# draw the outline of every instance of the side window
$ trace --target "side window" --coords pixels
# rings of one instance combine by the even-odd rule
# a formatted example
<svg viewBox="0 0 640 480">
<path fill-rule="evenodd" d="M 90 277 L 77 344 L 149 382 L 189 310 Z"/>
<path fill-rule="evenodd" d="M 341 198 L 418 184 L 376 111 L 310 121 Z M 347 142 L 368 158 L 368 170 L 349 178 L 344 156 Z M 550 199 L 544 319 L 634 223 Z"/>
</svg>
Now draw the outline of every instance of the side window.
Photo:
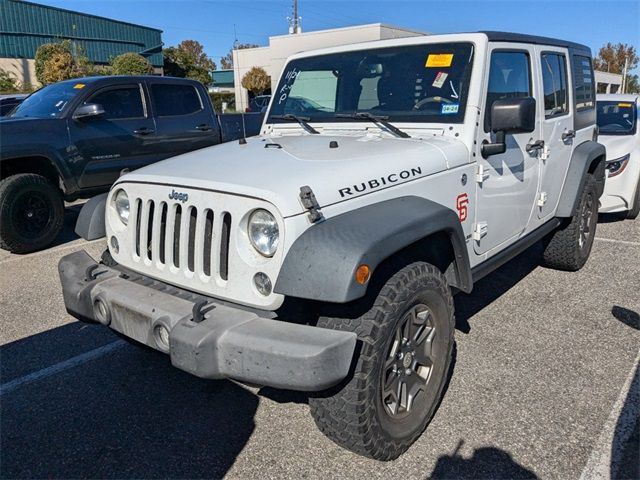
<svg viewBox="0 0 640 480">
<path fill-rule="evenodd" d="M 492 104 L 497 100 L 507 98 L 522 98 L 531 96 L 531 77 L 529 56 L 527 52 L 521 51 L 493 51 L 491 56 L 485 113 L 484 126 L 486 132 L 490 131 L 490 114 Z"/>
<path fill-rule="evenodd" d="M 567 89 L 567 82 L 566 59 L 564 55 L 553 53 L 543 53 L 541 56 L 541 62 L 544 93 L 544 100 L 545 118 L 549 118 L 565 114 L 569 112 Z"/>
<path fill-rule="evenodd" d="M 203 106 L 199 95 L 195 87 L 191 85 L 154 83 L 150 86 L 151 90 L 156 114 L 158 117 L 188 115 L 203 110 Z"/>
<path fill-rule="evenodd" d="M 145 117 L 145 110 L 139 86 L 127 86 L 129 87 L 115 88 L 100 91 L 91 96 L 85 103 L 91 103 L 100 104 L 103 108 L 105 112 L 104 119 L 117 119 L 138 118 Z"/>
<path fill-rule="evenodd" d="M 589 57 L 578 55 L 573 55 L 573 67 L 576 110 L 580 111 L 594 108 L 594 79 L 591 61 Z"/>
</svg>

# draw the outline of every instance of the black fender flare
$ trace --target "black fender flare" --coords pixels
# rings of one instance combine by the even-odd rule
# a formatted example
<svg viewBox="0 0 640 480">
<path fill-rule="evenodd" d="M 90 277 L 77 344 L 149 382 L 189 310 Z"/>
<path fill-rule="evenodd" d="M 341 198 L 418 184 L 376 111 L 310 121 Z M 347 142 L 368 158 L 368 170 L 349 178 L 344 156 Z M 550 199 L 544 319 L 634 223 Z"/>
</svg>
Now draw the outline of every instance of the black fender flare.
<svg viewBox="0 0 640 480">
<path fill-rule="evenodd" d="M 574 150 L 572 154 L 564 185 L 559 200 L 556 216 L 560 218 L 567 218 L 572 216 L 577 207 L 580 193 L 584 184 L 586 176 L 593 161 L 600 157 L 602 158 L 601 165 L 597 166 L 594 172 L 598 186 L 598 197 L 602 194 L 604 187 L 606 149 L 603 145 L 594 141 L 586 141 L 577 146 Z"/>
<path fill-rule="evenodd" d="M 83 206 L 76 222 L 75 233 L 86 240 L 94 240 L 106 236 L 105 217 L 105 212 L 108 192 L 91 198 Z"/>
<path fill-rule="evenodd" d="M 355 281 L 355 272 L 360 265 L 367 264 L 373 273 L 381 262 L 402 249 L 432 234 L 443 232 L 449 235 L 455 258 L 453 275 L 447 275 L 450 284 L 466 293 L 472 290 L 471 272 L 464 234 L 457 214 L 452 210 L 438 203 L 415 196 L 406 196 L 373 204 L 330 218 L 307 229 L 293 244 L 286 255 L 274 288 L 274 292 L 294 297 L 337 303 L 345 303 L 365 296 L 368 284 L 362 285 Z"/>
<path fill-rule="evenodd" d="M 66 196 L 77 191 L 78 187 L 73 176 L 70 171 L 66 162 L 52 147 L 40 148 L 40 145 L 35 147 L 12 149 L 9 151 L 4 151 L 0 159 L 0 163 L 18 161 L 21 159 L 33 157 L 40 157 L 47 160 L 57 175 L 61 186 Z"/>
</svg>

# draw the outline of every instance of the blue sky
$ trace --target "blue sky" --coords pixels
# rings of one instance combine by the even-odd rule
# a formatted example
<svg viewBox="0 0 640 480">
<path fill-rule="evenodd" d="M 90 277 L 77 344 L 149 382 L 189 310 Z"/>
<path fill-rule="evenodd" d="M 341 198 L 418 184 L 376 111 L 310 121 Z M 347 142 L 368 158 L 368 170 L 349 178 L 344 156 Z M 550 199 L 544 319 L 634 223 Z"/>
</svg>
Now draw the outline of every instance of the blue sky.
<svg viewBox="0 0 640 480">
<path fill-rule="evenodd" d="M 372 1 L 368 0 L 299 0 L 299 14 L 302 18 L 303 31 L 379 22 L 435 33 L 487 30 L 500 30 L 559 37 L 589 45 L 595 53 L 606 42 L 621 42 L 631 44 L 640 50 L 640 0 L 501 0 L 459 0 L 415 0 L 411 1 L 393 0 Z M 291 15 L 291 0 L 256 0 L 250 1 L 186 0 L 34 0 L 40 3 L 103 16 L 162 29 L 165 46 L 174 45 L 185 39 L 194 39 L 201 42 L 210 56 L 219 64 L 219 57 L 227 53 L 235 40 L 234 25 L 239 42 L 266 45 L 270 35 L 286 34 L 287 30 L 287 16 Z"/>
</svg>

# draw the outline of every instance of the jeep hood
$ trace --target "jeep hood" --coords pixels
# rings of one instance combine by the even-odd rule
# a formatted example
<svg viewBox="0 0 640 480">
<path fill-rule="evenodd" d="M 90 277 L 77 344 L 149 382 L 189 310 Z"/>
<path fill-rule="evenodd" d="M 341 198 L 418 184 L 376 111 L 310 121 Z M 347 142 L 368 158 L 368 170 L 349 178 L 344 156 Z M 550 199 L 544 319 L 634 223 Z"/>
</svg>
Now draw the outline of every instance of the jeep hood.
<svg viewBox="0 0 640 480">
<path fill-rule="evenodd" d="M 346 136 L 309 135 L 249 138 L 244 146 L 236 141 L 199 150 L 168 159 L 123 176 L 118 182 L 136 181 L 162 184 L 175 189 L 201 188 L 260 198 L 274 204 L 285 218 L 304 212 L 299 196 L 301 186 L 311 187 L 321 207 L 442 171 L 469 161 L 469 152 L 460 140 L 441 136 L 426 140 L 416 139 L 384 138 L 370 134 L 356 137 Z"/>
</svg>

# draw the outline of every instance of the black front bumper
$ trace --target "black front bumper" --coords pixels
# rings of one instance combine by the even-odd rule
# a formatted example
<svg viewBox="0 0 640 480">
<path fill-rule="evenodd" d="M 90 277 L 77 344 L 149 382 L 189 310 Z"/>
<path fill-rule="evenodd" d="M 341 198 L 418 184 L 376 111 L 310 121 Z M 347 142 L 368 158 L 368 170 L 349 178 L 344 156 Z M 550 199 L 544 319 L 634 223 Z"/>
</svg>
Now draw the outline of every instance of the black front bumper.
<svg viewBox="0 0 640 480">
<path fill-rule="evenodd" d="M 331 330 L 261 317 L 258 313 L 208 299 L 205 306 L 191 295 L 178 295 L 175 288 L 156 282 L 136 282 L 120 271 L 98 263 L 85 252 L 81 251 L 63 257 L 58 264 L 66 310 L 76 318 L 86 321 L 97 321 L 132 339 L 169 354 L 173 365 L 202 378 L 230 378 L 251 383 L 295 390 L 318 391 L 333 386 L 346 377 L 350 367 L 356 342 L 356 333 Z M 162 327 L 169 333 L 168 345 L 162 341 Z"/>
</svg>

